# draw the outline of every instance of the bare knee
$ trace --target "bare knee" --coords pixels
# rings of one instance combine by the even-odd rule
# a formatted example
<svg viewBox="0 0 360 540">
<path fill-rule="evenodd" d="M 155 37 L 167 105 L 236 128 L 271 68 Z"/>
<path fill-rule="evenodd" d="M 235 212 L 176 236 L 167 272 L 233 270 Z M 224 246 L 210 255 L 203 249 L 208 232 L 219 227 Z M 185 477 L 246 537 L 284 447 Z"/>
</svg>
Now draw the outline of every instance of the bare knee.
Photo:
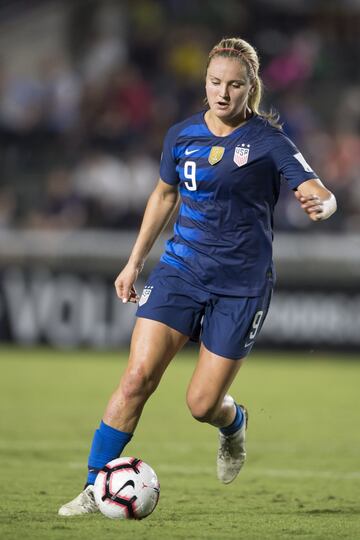
<svg viewBox="0 0 360 540">
<path fill-rule="evenodd" d="M 136 365 L 129 365 L 122 377 L 118 386 L 111 396 L 106 408 L 103 418 L 106 423 L 123 431 L 133 433 L 141 414 L 143 408 L 149 397 L 155 389 L 158 383 L 158 379 L 156 373 L 152 373 L 145 365 L 138 364 Z"/>
<path fill-rule="evenodd" d="M 121 380 L 118 388 L 116 392 L 119 393 L 125 402 L 136 401 L 146 401 L 156 388 L 157 384 L 152 374 L 147 373 L 142 366 L 138 366 L 135 368 L 128 369 L 124 374 Z"/>
<path fill-rule="evenodd" d="M 207 423 L 212 423 L 216 413 L 218 406 L 208 396 L 199 394 L 188 394 L 187 399 L 187 404 L 190 411 L 192 415 L 197 421 Z"/>
</svg>

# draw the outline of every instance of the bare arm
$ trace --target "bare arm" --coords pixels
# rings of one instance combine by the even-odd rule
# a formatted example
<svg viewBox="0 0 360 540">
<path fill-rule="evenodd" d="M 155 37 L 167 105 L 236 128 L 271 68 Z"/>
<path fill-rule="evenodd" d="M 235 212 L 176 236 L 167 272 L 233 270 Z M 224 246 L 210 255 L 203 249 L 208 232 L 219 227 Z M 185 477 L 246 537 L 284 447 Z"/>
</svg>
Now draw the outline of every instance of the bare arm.
<svg viewBox="0 0 360 540">
<path fill-rule="evenodd" d="M 160 180 L 150 196 L 146 207 L 141 227 L 136 241 L 127 264 L 115 280 L 115 286 L 118 297 L 125 303 L 128 301 L 135 302 L 139 299 L 134 286 L 134 284 L 143 267 L 145 260 L 156 240 L 168 222 L 174 212 L 177 205 L 179 196 L 177 186 L 170 185 Z"/>
<path fill-rule="evenodd" d="M 301 204 L 302 209 L 306 212 L 311 220 L 316 221 L 321 221 L 327 219 L 336 211 L 337 207 L 335 196 L 324 186 L 320 180 L 316 179 L 311 179 L 300 184 L 294 194 Z"/>
</svg>

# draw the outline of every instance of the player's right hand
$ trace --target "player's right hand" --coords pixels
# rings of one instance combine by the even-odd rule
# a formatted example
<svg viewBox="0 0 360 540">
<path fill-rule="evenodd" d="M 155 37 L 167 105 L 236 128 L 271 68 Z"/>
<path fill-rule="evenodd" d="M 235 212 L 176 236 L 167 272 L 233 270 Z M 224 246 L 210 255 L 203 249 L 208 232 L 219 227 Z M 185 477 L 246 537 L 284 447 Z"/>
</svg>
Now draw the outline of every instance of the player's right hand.
<svg viewBox="0 0 360 540">
<path fill-rule="evenodd" d="M 134 284 L 138 276 L 140 269 L 131 265 L 128 263 L 120 273 L 117 277 L 114 283 L 116 291 L 118 298 L 122 300 L 123 303 L 131 302 L 134 303 L 138 302 L 139 296 L 136 291 Z"/>
</svg>

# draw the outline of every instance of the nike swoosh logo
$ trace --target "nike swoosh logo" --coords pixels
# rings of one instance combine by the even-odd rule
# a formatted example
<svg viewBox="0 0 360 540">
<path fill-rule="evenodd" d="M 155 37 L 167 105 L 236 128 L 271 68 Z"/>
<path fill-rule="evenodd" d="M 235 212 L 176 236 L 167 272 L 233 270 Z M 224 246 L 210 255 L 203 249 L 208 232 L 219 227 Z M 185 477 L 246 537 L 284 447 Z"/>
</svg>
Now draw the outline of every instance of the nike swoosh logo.
<svg viewBox="0 0 360 540">
<path fill-rule="evenodd" d="M 185 151 L 185 155 L 190 155 L 198 151 L 200 149 L 190 150 L 186 149 Z"/>
<path fill-rule="evenodd" d="M 253 341 L 250 342 L 245 344 L 245 348 L 246 348 L 253 344 L 255 342 Z"/>
</svg>

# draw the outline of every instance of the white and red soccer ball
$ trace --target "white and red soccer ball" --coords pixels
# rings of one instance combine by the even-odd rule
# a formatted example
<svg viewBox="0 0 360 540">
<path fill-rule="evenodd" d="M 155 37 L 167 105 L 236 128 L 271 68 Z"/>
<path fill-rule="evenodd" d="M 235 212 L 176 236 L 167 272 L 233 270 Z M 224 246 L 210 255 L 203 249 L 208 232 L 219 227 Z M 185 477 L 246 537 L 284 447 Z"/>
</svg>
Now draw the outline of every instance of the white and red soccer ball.
<svg viewBox="0 0 360 540">
<path fill-rule="evenodd" d="M 156 474 L 151 467 L 139 459 L 132 457 L 121 457 L 108 463 L 98 474 L 94 486 L 95 500 L 101 512 L 107 517 L 114 519 L 142 519 L 151 514 L 157 505 L 160 493 L 160 485 Z"/>
</svg>

